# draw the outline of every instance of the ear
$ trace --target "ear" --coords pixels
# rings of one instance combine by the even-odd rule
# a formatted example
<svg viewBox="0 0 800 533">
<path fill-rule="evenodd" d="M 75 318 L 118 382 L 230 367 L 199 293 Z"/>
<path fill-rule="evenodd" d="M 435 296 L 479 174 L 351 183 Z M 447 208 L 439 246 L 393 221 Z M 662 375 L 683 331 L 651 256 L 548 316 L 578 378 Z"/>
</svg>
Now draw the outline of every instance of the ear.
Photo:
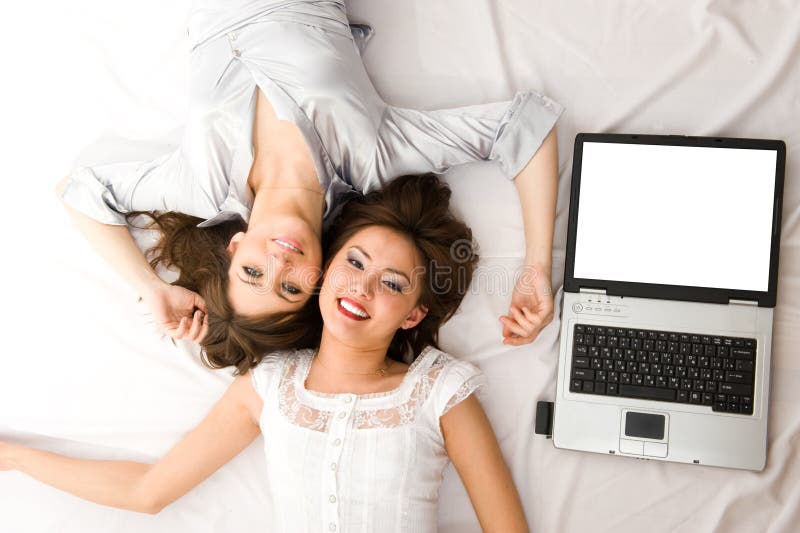
<svg viewBox="0 0 800 533">
<path fill-rule="evenodd" d="M 424 319 L 428 312 L 428 308 L 422 305 L 417 305 L 407 316 L 403 323 L 401 325 L 401 329 L 410 329 L 416 326 Z"/>
<path fill-rule="evenodd" d="M 245 232 L 238 232 L 233 235 L 226 249 L 229 255 L 233 255 L 237 248 L 239 243 L 245 236 Z"/>
</svg>

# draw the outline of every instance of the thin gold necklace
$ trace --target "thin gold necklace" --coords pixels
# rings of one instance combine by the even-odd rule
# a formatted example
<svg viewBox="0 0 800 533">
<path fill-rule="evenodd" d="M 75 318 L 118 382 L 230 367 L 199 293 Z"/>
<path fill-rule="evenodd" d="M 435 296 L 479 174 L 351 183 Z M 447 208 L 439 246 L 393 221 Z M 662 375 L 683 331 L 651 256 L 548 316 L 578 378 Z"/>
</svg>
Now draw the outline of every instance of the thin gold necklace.
<svg viewBox="0 0 800 533">
<path fill-rule="evenodd" d="M 331 368 L 324 364 L 318 356 L 318 354 L 316 354 L 315 358 L 321 366 L 331 371 L 343 374 L 352 375 L 373 375 L 386 376 L 389 368 L 393 363 L 393 360 L 387 358 L 383 361 L 389 361 L 389 363 L 382 367 L 370 372 L 348 372 L 331 369 Z"/>
</svg>

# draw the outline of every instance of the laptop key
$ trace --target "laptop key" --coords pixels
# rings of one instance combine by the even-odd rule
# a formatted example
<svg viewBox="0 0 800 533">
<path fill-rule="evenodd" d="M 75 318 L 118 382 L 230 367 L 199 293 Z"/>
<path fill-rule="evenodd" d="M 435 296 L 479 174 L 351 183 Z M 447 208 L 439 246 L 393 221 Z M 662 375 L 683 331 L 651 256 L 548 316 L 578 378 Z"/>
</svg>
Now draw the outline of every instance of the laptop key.
<svg viewBox="0 0 800 533">
<path fill-rule="evenodd" d="M 752 414 L 753 412 L 752 398 L 748 397 L 743 397 L 741 403 L 741 414 Z"/>
<path fill-rule="evenodd" d="M 616 395 L 619 393 L 618 388 L 618 384 L 616 383 L 607 383 L 607 394 L 610 395 Z"/>
<path fill-rule="evenodd" d="M 735 361 L 735 367 L 736 371 L 753 372 L 754 370 L 754 361 L 750 360 L 742 360 L 740 359 Z"/>
<path fill-rule="evenodd" d="M 582 381 L 577 379 L 573 379 L 571 382 L 570 387 L 570 391 L 573 392 L 581 392 L 582 390 Z"/>
<path fill-rule="evenodd" d="M 574 368 L 572 372 L 572 378 L 575 379 L 589 380 L 590 381 L 594 380 L 595 374 L 594 370 L 579 368 Z"/>
<path fill-rule="evenodd" d="M 605 395 L 606 393 L 606 383 L 602 383 L 596 382 L 594 385 L 594 392 L 597 394 Z"/>
<path fill-rule="evenodd" d="M 748 396 L 752 394 L 752 386 L 748 384 L 726 383 L 720 383 L 718 386 L 718 392 L 728 394 Z"/>
<path fill-rule="evenodd" d="M 730 357 L 734 359 L 752 359 L 754 356 L 754 350 L 750 348 L 741 348 L 735 347 L 730 349 Z"/>
<path fill-rule="evenodd" d="M 676 391 L 672 389 L 663 389 L 640 386 L 621 384 L 619 387 L 619 394 L 623 396 L 644 399 L 673 402 L 676 398 Z"/>
<path fill-rule="evenodd" d="M 576 356 L 574 357 L 573 358 L 573 367 L 580 368 L 588 368 L 590 365 L 589 358 L 587 357 L 582 357 Z"/>
<path fill-rule="evenodd" d="M 753 381 L 751 373 L 747 372 L 737 372 L 727 371 L 726 374 L 725 381 L 733 383 L 744 383 L 749 384 Z"/>
</svg>

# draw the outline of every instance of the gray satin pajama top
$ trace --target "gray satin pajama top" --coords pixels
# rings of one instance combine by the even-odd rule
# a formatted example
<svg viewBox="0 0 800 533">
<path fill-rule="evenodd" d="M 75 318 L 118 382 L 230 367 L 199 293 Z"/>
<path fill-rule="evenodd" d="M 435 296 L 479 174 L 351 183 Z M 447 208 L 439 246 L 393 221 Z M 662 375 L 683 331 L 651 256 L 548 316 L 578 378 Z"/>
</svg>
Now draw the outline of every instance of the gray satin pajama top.
<svg viewBox="0 0 800 533">
<path fill-rule="evenodd" d="M 505 175 L 512 180 L 536 152 L 564 109 L 559 104 L 533 91 L 519 92 L 511 101 L 432 111 L 421 111 L 392 106 L 384 102 L 371 83 L 351 35 L 343 1 L 328 0 L 196 0 L 189 19 L 188 34 L 191 41 L 189 115 L 179 147 L 153 160 L 115 163 L 74 169 L 61 196 L 68 205 L 105 224 L 125 224 L 124 214 L 132 210 L 178 211 L 205 219 L 201 227 L 238 217 L 248 220 L 253 198 L 246 181 L 253 161 L 252 132 L 257 86 L 271 103 L 278 118 L 296 123 L 307 141 L 326 200 L 325 220 L 329 222 L 345 198 L 354 192 L 368 192 L 401 175 L 443 171 L 452 165 L 485 159 L 498 161 Z"/>
</svg>

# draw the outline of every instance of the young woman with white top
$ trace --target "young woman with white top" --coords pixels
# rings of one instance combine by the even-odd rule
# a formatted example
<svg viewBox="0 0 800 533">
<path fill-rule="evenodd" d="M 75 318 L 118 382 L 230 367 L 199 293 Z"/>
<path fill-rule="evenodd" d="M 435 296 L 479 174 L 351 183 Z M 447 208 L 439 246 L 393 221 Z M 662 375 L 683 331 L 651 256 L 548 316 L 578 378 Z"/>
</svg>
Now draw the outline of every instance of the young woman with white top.
<svg viewBox="0 0 800 533">
<path fill-rule="evenodd" d="M 178 148 L 153 160 L 76 168 L 58 187 L 59 195 L 85 235 L 137 290 L 165 331 L 175 338 L 203 339 L 204 352 L 214 367 L 237 364 L 261 351 L 314 344 L 296 325 L 306 320 L 314 307 L 306 305 L 317 284 L 321 265 L 320 240 L 325 225 L 350 195 L 378 189 L 399 175 L 441 172 L 454 165 L 484 159 L 498 161 L 506 177 L 515 180 L 524 216 L 526 274 L 512 295 L 509 315 L 501 317 L 504 343 L 529 343 L 552 318 L 553 304 L 550 283 L 552 242 L 557 188 L 557 150 L 554 126 L 563 109 L 557 103 L 533 91 L 518 92 L 512 101 L 433 111 L 400 108 L 384 102 L 370 81 L 353 38 L 342 0 L 197 0 L 187 25 L 191 47 L 189 114 L 183 138 Z M 158 212 L 153 225 L 164 233 L 151 264 L 136 247 L 126 225 L 132 212 Z M 152 267 L 160 261 L 181 271 L 182 277 L 173 286 L 161 282 Z"/>
<path fill-rule="evenodd" d="M 436 531 L 438 495 L 444 467 L 451 460 L 464 483 L 483 530 L 507 533 L 528 531 L 519 497 L 487 417 L 474 394 L 487 380 L 475 365 L 454 358 L 436 348 L 437 328 L 455 312 L 469 284 L 478 258 L 470 252 L 453 257 L 451 247 L 472 242 L 471 230 L 448 211 L 450 192 L 435 176 L 401 177 L 383 190 L 349 202 L 333 230 L 318 306 L 323 322 L 318 348 L 273 353 L 245 367 L 207 417 L 156 464 L 76 459 L 0 442 L 0 469 L 16 469 L 57 488 L 100 504 L 154 514 L 193 488 L 263 434 L 271 501 L 271 533 L 340 532 L 419 533 Z"/>
</svg>

